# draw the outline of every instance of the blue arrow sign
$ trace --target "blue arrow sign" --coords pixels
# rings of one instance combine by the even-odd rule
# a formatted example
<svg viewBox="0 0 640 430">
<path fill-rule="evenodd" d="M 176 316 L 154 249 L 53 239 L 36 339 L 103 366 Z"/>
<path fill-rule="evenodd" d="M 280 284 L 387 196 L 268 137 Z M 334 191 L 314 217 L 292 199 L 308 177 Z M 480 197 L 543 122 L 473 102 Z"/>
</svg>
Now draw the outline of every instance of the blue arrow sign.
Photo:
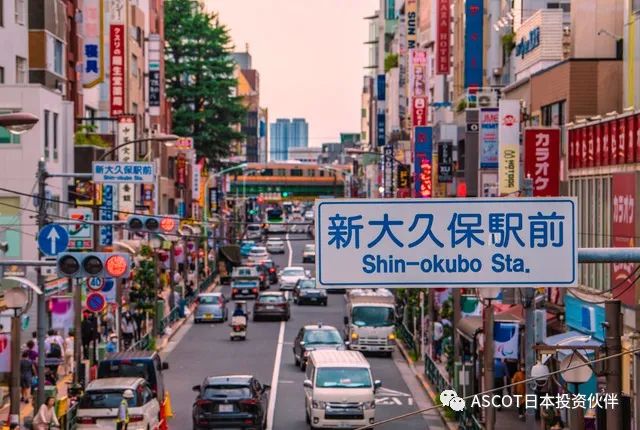
<svg viewBox="0 0 640 430">
<path fill-rule="evenodd" d="M 69 242 L 69 235 L 66 229 L 62 226 L 58 224 L 48 224 L 41 229 L 38 234 L 38 247 L 43 253 L 49 256 L 54 256 L 67 250 Z"/>
</svg>

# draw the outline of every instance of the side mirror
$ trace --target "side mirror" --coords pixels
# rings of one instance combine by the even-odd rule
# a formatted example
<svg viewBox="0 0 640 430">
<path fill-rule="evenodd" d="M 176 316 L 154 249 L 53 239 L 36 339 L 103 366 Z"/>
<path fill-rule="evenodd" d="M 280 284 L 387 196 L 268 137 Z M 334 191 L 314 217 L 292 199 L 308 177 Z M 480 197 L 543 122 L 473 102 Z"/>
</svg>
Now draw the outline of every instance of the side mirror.
<svg viewBox="0 0 640 430">
<path fill-rule="evenodd" d="M 344 316 L 343 321 L 345 325 L 348 325 L 349 324 L 349 320 L 347 316 Z"/>
<path fill-rule="evenodd" d="M 307 379 L 308 380 L 304 380 L 303 385 L 306 388 L 312 389 L 313 387 L 312 381 Z"/>
<path fill-rule="evenodd" d="M 344 346 L 348 349 L 350 345 L 350 342 L 349 341 L 345 341 L 344 344 Z"/>
<path fill-rule="evenodd" d="M 192 387 L 192 391 L 199 392 L 200 392 L 201 387 L 199 386 L 201 385 L 196 385 Z"/>
<path fill-rule="evenodd" d="M 169 368 L 169 363 L 165 362 L 163 362 L 162 365 L 162 370 L 168 370 Z"/>
<path fill-rule="evenodd" d="M 378 380 L 375 380 L 374 383 L 374 391 L 376 391 L 382 387 L 382 381 Z"/>
</svg>

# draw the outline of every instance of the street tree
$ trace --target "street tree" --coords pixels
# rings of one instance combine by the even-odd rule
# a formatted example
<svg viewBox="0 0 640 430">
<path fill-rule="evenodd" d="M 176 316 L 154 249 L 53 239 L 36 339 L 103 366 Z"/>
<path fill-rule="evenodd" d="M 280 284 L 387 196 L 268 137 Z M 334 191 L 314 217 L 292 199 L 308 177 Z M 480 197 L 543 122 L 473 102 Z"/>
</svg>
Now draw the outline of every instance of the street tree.
<svg viewBox="0 0 640 430">
<path fill-rule="evenodd" d="M 244 137 L 237 129 L 237 125 L 245 118 L 245 109 L 241 103 L 240 97 L 234 95 L 236 80 L 234 76 L 234 63 L 231 53 L 232 46 L 227 28 L 219 23 L 215 14 L 207 13 L 195 0 L 167 0 L 164 5 L 165 15 L 165 69 L 167 95 L 172 105 L 173 132 L 179 135 L 193 137 L 198 154 L 214 160 L 228 155 L 231 141 L 240 140 Z"/>
</svg>

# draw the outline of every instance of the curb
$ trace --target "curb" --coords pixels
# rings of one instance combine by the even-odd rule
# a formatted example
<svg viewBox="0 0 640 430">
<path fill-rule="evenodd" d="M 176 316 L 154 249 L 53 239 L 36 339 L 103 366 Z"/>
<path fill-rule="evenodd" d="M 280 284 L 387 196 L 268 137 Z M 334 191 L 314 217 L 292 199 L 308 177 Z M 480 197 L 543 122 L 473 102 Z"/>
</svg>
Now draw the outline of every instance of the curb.
<svg viewBox="0 0 640 430">
<path fill-rule="evenodd" d="M 163 350 L 182 327 L 190 318 L 192 312 L 195 308 L 195 304 L 188 307 L 190 314 L 188 317 L 183 318 L 178 321 L 174 327 L 171 327 L 171 333 L 163 338 L 160 344 L 156 349 L 159 353 Z M 217 278 L 211 284 L 204 292 L 210 292 L 219 286 Z"/>
<path fill-rule="evenodd" d="M 437 394 L 433 389 L 425 376 L 415 368 L 415 363 L 412 358 L 411 358 L 402 341 L 397 342 L 398 349 L 416 378 L 434 405 L 434 406 L 438 404 L 438 398 Z M 450 430 L 458 430 L 458 424 L 455 422 L 448 421 L 442 412 L 442 408 L 436 408 L 439 415 L 444 426 Z"/>
</svg>

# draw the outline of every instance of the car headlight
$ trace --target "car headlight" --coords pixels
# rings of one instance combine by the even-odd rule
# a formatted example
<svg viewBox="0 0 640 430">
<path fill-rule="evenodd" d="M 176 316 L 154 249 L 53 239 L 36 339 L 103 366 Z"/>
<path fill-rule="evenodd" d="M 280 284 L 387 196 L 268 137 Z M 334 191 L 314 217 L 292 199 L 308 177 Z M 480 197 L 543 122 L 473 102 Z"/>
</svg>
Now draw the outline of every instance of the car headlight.
<svg viewBox="0 0 640 430">
<path fill-rule="evenodd" d="M 324 409 L 326 406 L 326 402 L 324 401 L 316 400 L 312 400 L 312 407 L 315 409 Z"/>
<path fill-rule="evenodd" d="M 365 402 L 363 402 L 363 408 L 366 410 L 375 409 L 376 406 L 375 401 Z"/>
<path fill-rule="evenodd" d="M 387 338 L 390 342 L 395 342 L 396 338 L 395 334 L 394 333 L 390 333 Z"/>
<path fill-rule="evenodd" d="M 353 341 L 357 341 L 359 337 L 358 333 L 354 332 L 352 332 L 351 335 L 351 340 Z"/>
</svg>

